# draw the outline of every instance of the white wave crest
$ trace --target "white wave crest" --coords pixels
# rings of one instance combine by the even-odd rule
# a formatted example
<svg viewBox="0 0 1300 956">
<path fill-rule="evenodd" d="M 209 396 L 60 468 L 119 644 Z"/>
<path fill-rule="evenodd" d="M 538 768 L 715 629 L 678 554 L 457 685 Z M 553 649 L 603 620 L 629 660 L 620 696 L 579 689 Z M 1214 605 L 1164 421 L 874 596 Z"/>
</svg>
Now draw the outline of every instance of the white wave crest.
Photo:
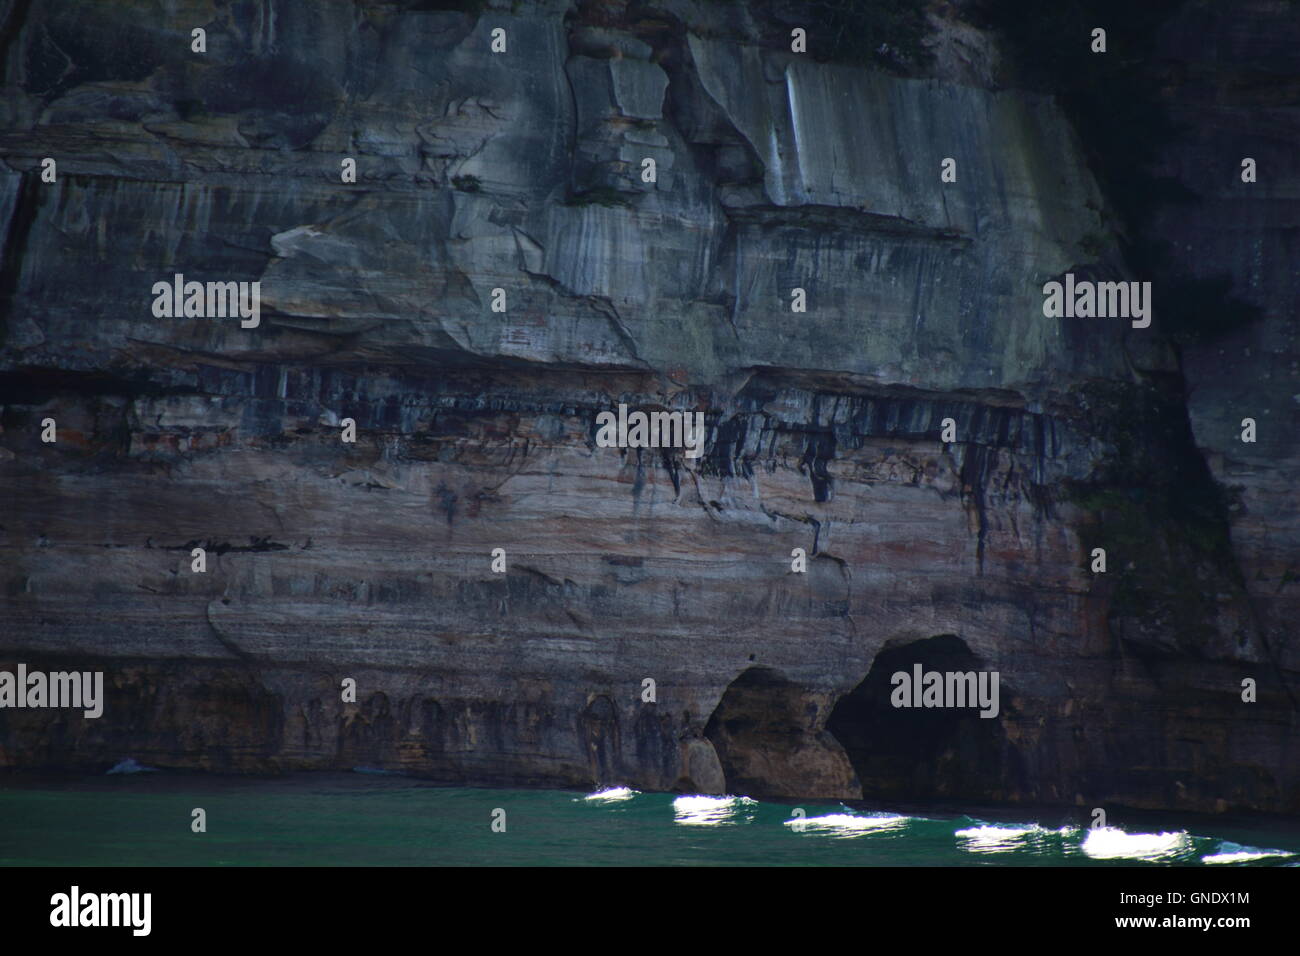
<svg viewBox="0 0 1300 956">
<path fill-rule="evenodd" d="M 1131 833 L 1112 827 L 1090 828 L 1081 846 L 1082 852 L 1093 859 L 1119 859 L 1158 860 L 1171 857 L 1190 848 L 1191 840 L 1186 831 L 1154 833 Z"/>
<path fill-rule="evenodd" d="M 747 797 L 725 796 L 686 795 L 677 797 L 673 804 L 676 823 L 684 825 L 720 825 L 734 823 L 737 812 L 741 807 L 754 805 L 758 802 Z"/>
<path fill-rule="evenodd" d="M 828 814 L 820 816 L 803 818 L 795 817 L 785 821 L 784 825 L 790 827 L 796 832 L 828 832 L 835 836 L 852 837 L 868 833 L 900 828 L 908 822 L 908 817 L 888 814 L 872 815 L 840 814 Z"/>
<path fill-rule="evenodd" d="M 1246 846 L 1223 840 L 1218 847 L 1218 852 L 1202 857 L 1202 862 L 1209 865 L 1242 863 L 1262 859 L 1276 857 L 1288 857 L 1296 855 L 1287 851 Z"/>
<path fill-rule="evenodd" d="M 957 830 L 954 835 L 962 841 L 962 848 L 970 852 L 987 853 L 1009 852 L 1022 848 L 1032 839 L 1050 832 L 1036 824 L 1017 824 L 998 826 L 988 824 Z"/>
<path fill-rule="evenodd" d="M 582 798 L 586 801 L 599 802 L 618 802 L 628 800 L 640 793 L 628 787 L 611 787 L 589 794 Z"/>
</svg>

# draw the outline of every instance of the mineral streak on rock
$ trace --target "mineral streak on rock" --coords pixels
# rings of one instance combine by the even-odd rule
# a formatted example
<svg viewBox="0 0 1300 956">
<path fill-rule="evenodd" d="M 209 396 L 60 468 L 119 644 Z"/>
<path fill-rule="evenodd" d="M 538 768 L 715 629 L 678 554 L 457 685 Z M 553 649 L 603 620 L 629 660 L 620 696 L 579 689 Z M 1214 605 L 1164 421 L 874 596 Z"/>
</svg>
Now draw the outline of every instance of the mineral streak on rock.
<svg viewBox="0 0 1300 956">
<path fill-rule="evenodd" d="M 468 13 L 377 0 L 246 4 L 41 1 L 12 6 L 2 29 L 0 425 L 0 664 L 105 671 L 104 717 L 0 710 L 0 766 L 106 769 L 127 754 L 152 767 L 245 771 L 378 767 L 460 784 L 601 785 L 790 797 L 914 797 L 1300 812 L 1295 753 L 1296 594 L 1281 568 L 1300 534 L 1285 464 L 1214 458 L 1213 469 L 1248 484 L 1246 517 L 1209 516 L 1204 537 L 1150 505 L 1171 481 L 1209 480 L 1195 443 L 1222 448 L 1219 413 L 1192 391 L 1190 428 L 1173 350 L 1127 322 L 1043 317 L 1042 284 L 1091 265 L 1087 240 L 1112 228 L 1080 143 L 1054 100 L 992 83 L 992 40 L 957 20 L 937 22 L 943 54 L 929 76 L 899 76 L 775 51 L 712 4 L 524 3 Z M 963 714 L 914 725 L 873 708 L 883 660 L 999 671 L 1000 717 Z M 595 416 L 620 404 L 704 413 L 706 453 L 596 447 Z M 151 286 L 180 272 L 197 281 L 261 282 L 261 322 L 153 317 Z M 189 30 L 205 26 L 209 52 L 190 53 Z M 1259 703 L 1240 702 L 1245 676 L 1259 679 Z M 1098 543 L 1110 554 L 1106 575 L 1088 570 Z M 1295 403 L 1275 405 L 1273 426 L 1295 421 Z M 957 159 L 958 182 L 939 183 L 943 158 Z M 58 420 L 57 444 L 39 441 L 44 417 Z M 207 572 L 190 572 L 191 548 L 207 549 Z M 508 53 L 489 53 L 494 28 L 507 30 Z M 57 182 L 40 181 L 45 156 L 58 158 Z M 491 572 L 492 549 L 506 549 L 508 573 Z M 791 289 L 806 290 L 808 312 L 791 312 Z M 339 441 L 342 419 L 356 420 L 356 444 Z M 807 573 L 791 573 L 793 548 L 808 553 Z M 956 420 L 958 442 L 940 441 L 943 419 Z"/>
</svg>

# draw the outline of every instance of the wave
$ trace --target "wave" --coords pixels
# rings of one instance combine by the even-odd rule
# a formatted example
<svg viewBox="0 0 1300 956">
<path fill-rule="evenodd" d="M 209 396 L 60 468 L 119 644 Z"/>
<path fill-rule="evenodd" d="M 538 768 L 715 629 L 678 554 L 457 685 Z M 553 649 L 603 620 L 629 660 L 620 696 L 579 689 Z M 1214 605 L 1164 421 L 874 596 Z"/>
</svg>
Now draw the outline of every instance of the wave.
<svg viewBox="0 0 1300 956">
<path fill-rule="evenodd" d="M 626 801 L 639 794 L 640 792 L 627 787 L 611 787 L 588 794 L 581 799 L 585 801 L 608 803 Z"/>
<path fill-rule="evenodd" d="M 838 837 L 852 837 L 874 832 L 899 829 L 907 825 L 909 817 L 882 813 L 867 815 L 842 813 L 824 815 L 813 817 L 795 817 L 785 821 L 784 825 L 790 827 L 796 832 L 827 832 Z"/>
<path fill-rule="evenodd" d="M 1011 852 L 1023 849 L 1034 840 L 1052 833 L 1067 835 L 1068 829 L 1064 828 L 1060 831 L 1051 831 L 1037 824 L 1013 824 L 1004 826 L 984 825 L 957 830 L 953 835 L 963 842 L 961 848 L 970 852 L 985 853 Z"/>
<path fill-rule="evenodd" d="M 1300 852 L 1248 846 L 1204 836 L 1193 836 L 1186 831 L 1131 832 L 1115 827 L 1092 828 L 1069 825 L 1053 828 L 1038 822 L 989 822 L 968 816 L 950 823 L 886 811 L 858 812 L 844 806 L 838 811 L 823 806 L 808 816 L 791 815 L 787 804 L 781 824 L 790 831 L 848 840 L 876 834 L 897 836 L 906 831 L 924 839 L 939 838 L 944 829 L 951 834 L 957 854 L 1021 854 L 1057 858 L 1066 863 L 1069 858 L 1142 863 L 1197 863 L 1208 865 L 1242 865 L 1264 860 L 1285 865 L 1300 865 Z M 673 823 L 681 826 L 728 827 L 750 824 L 770 825 L 771 815 L 780 805 L 764 804 L 748 796 L 689 794 L 672 797 Z M 613 808 L 644 797 L 647 803 L 637 805 L 648 809 L 668 794 L 645 794 L 628 786 L 609 786 L 570 800 L 592 806 Z"/>
<path fill-rule="evenodd" d="M 673 802 L 674 822 L 683 825 L 700 825 L 711 826 L 732 824 L 738 822 L 736 815 L 742 808 L 756 806 L 757 801 L 747 797 L 723 796 L 688 795 L 677 797 Z"/>
<path fill-rule="evenodd" d="M 1130 833 L 1114 827 L 1090 828 L 1081 845 L 1082 852 L 1093 859 L 1127 859 L 1153 861 L 1169 860 L 1182 854 L 1192 848 L 1192 840 L 1186 831 L 1154 833 Z"/>
<path fill-rule="evenodd" d="M 1286 851 L 1245 846 L 1228 841 L 1221 841 L 1217 852 L 1202 857 L 1202 863 L 1211 865 L 1232 864 L 1251 862 L 1260 859 L 1295 856 L 1296 854 Z"/>
</svg>

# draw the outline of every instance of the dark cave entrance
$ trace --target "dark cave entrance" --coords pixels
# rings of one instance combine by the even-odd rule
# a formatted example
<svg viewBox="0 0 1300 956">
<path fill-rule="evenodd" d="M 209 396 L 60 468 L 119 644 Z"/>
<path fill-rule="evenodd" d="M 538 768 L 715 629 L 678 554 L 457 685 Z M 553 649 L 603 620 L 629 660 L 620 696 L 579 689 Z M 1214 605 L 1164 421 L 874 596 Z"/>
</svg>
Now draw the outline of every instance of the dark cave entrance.
<svg viewBox="0 0 1300 956">
<path fill-rule="evenodd" d="M 980 707 L 894 707 L 892 675 L 900 671 L 912 675 L 918 663 L 924 672 L 978 672 L 985 669 L 963 640 L 949 633 L 880 651 L 863 681 L 834 706 L 826 728 L 842 745 L 861 783 L 864 799 L 882 798 L 921 801 L 955 799 L 968 800 L 1000 800 L 1008 797 L 1005 781 L 1010 753 L 1001 721 L 1011 692 L 999 681 L 999 716 L 990 718 L 980 717 Z"/>
</svg>

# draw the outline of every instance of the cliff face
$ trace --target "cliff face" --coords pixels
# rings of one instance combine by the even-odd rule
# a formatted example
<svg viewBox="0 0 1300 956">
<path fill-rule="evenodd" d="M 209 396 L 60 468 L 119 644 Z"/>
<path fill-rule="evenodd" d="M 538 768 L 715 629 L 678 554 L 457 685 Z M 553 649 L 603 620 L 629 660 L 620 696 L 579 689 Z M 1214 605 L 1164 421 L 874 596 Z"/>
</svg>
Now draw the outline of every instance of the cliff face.
<svg viewBox="0 0 1300 956">
<path fill-rule="evenodd" d="M 1198 445 L 1215 476 L 1233 491 L 1232 540 L 1255 618 L 1270 646 L 1272 660 L 1293 674 L 1300 668 L 1300 646 L 1295 639 L 1295 622 L 1300 616 L 1300 514 L 1295 485 L 1300 473 L 1300 235 L 1300 166 L 1295 145 L 1300 141 L 1300 11 L 1291 3 L 1255 2 L 1233 12 L 1192 5 L 1169 23 L 1160 36 L 1161 53 L 1179 65 L 1170 77 L 1169 104 L 1183 131 L 1164 156 L 1165 172 L 1190 187 L 1198 201 L 1169 206 L 1161 212 L 1154 232 L 1175 246 L 1190 272 L 1204 279 L 1231 278 L 1233 292 L 1260 309 L 1260 320 L 1183 349 L 1189 419 Z M 1241 181 L 1241 161 L 1249 157 L 1266 173 L 1251 183 Z M 1256 442 L 1242 442 L 1243 418 L 1257 422 Z"/>
<path fill-rule="evenodd" d="M 1190 428 L 1176 356 L 1156 333 L 1120 319 L 1045 319 L 1042 283 L 1068 271 L 1121 278 L 1108 212 L 1069 124 L 1050 98 L 990 86 L 991 40 L 940 13 L 934 75 L 905 78 L 767 48 L 745 10 L 717 4 L 526 4 L 472 14 L 391 3 L 16 3 L 0 32 L 6 58 L 0 224 L 4 222 L 0 569 L 0 665 L 104 670 L 109 699 L 98 721 L 61 711 L 0 711 L 0 767 L 102 767 L 127 755 L 156 766 L 241 770 L 384 767 L 451 782 L 633 787 L 805 797 L 914 797 L 1300 811 L 1294 743 L 1297 648 L 1286 632 L 1297 590 L 1281 567 L 1295 551 L 1294 449 L 1242 471 L 1225 443 L 1219 399 L 1193 390 Z M 999 717 L 880 710 L 889 672 L 918 664 L 1000 672 Z M 620 403 L 704 412 L 706 455 L 597 447 L 595 415 Z M 261 281 L 262 320 L 154 317 L 152 286 L 178 273 L 193 281 Z M 1181 520 L 1168 488 L 1215 489 L 1197 444 L 1221 450 L 1213 473 L 1248 484 L 1245 511 Z M 1278 213 L 1258 260 L 1293 254 L 1295 211 Z M 1273 397 L 1273 424 L 1294 423 L 1297 402 Z M 1108 548 L 1106 574 L 1089 570 L 1091 548 Z M 1258 703 L 1241 702 L 1242 678 L 1258 680 Z M 207 548 L 207 573 L 191 573 L 193 547 Z M 42 419 L 57 420 L 57 443 L 40 441 Z M 356 444 L 340 441 L 342 419 L 356 420 Z M 940 182 L 943 159 L 956 159 L 957 182 Z M 191 52 L 193 28 L 206 29 L 207 52 Z M 807 573 L 791 572 L 794 548 L 807 551 Z"/>
</svg>

